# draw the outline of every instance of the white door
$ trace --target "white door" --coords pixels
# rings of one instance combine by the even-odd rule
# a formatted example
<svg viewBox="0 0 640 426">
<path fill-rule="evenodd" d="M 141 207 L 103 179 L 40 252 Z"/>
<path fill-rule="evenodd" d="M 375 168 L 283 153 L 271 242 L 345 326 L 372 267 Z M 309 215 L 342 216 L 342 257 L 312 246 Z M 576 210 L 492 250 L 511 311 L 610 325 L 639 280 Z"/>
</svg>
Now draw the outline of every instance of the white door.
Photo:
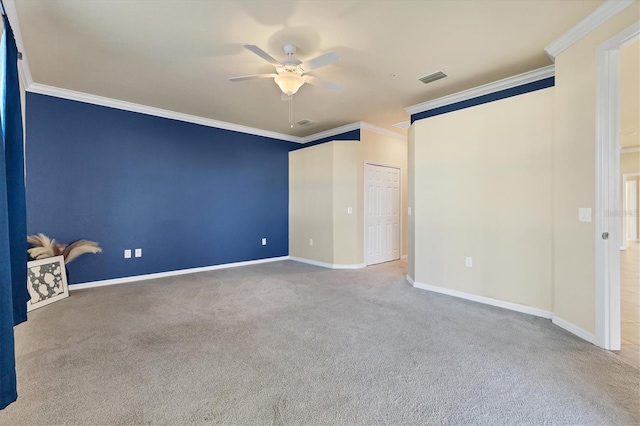
<svg viewBox="0 0 640 426">
<path fill-rule="evenodd" d="M 375 264 L 399 259 L 400 227 L 400 217 L 399 213 L 400 203 L 400 170 L 396 168 L 366 164 L 365 171 L 365 261 L 367 265 Z"/>
</svg>

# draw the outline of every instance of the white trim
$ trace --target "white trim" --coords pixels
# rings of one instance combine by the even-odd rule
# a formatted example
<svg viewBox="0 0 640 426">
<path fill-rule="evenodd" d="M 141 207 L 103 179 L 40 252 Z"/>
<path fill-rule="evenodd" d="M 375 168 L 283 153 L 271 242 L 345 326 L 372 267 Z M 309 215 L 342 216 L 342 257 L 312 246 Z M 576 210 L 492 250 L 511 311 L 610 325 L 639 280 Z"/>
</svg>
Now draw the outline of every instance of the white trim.
<svg viewBox="0 0 640 426">
<path fill-rule="evenodd" d="M 300 143 L 304 144 L 309 142 L 313 142 L 321 139 L 347 132 L 360 129 L 361 125 L 361 122 L 355 122 L 345 125 L 331 129 L 301 138 L 298 138 Z"/>
<path fill-rule="evenodd" d="M 271 138 L 296 143 L 304 144 L 328 137 L 355 130 L 362 129 L 389 136 L 402 140 L 407 140 L 403 135 L 363 122 L 356 122 L 303 137 L 294 136 L 221 121 L 212 119 L 134 103 L 51 86 L 31 82 L 30 84 L 25 83 L 26 92 L 41 94 L 102 106 L 185 122 L 216 128 Z"/>
<path fill-rule="evenodd" d="M 403 141 L 407 140 L 406 136 L 400 134 L 365 122 L 360 122 L 360 129 L 395 138 Z"/>
<path fill-rule="evenodd" d="M 279 261 L 288 260 L 289 256 L 277 257 L 247 261 L 238 262 L 202 267 L 193 268 L 141 275 L 105 280 L 68 285 L 70 291 L 105 286 L 128 283 L 167 277 L 189 274 L 215 270 L 244 266 L 275 262 Z"/>
<path fill-rule="evenodd" d="M 316 261 L 314 260 L 290 256 L 289 259 L 298 262 L 312 265 L 326 268 L 331 269 L 348 269 L 350 270 L 363 268 L 367 265 L 363 264 L 333 264 L 322 262 Z"/>
<path fill-rule="evenodd" d="M 433 100 L 428 101 L 405 108 L 406 112 L 413 115 L 422 112 L 489 94 L 545 79 L 555 75 L 555 66 L 551 65 L 546 67 L 534 70 L 480 86 Z"/>
<path fill-rule="evenodd" d="M 407 280 L 416 288 L 447 295 L 480 303 L 498 307 L 535 316 L 548 319 L 553 318 L 553 313 L 545 310 L 528 306 L 491 298 L 441 287 L 435 286 L 414 281 L 407 276 Z"/>
<path fill-rule="evenodd" d="M 281 133 L 273 132 L 250 127 L 192 115 L 180 113 L 164 109 L 109 98 L 76 91 L 49 86 L 37 83 L 33 83 L 26 88 L 28 92 L 42 94 L 97 105 L 159 117 L 171 119 L 206 126 L 271 138 L 292 142 L 301 143 L 299 137 L 292 136 Z"/>
<path fill-rule="evenodd" d="M 640 147 L 629 147 L 625 148 L 621 148 L 619 153 L 624 154 L 631 153 L 640 152 Z"/>
<path fill-rule="evenodd" d="M 596 305 L 596 344 L 605 349 L 620 350 L 620 236 L 620 215 L 612 213 L 620 211 L 620 192 L 619 103 L 619 53 L 621 48 L 637 39 L 640 34 L 640 22 L 636 22 L 602 44 L 597 48 L 596 69 L 597 73 L 596 90 L 596 115 L 595 178 L 596 198 L 594 243 L 595 247 Z M 601 235 L 608 231 L 609 239 L 604 241 Z"/>
<path fill-rule="evenodd" d="M 587 331 L 567 321 L 562 319 L 555 315 L 553 315 L 552 319 L 552 323 L 563 329 L 592 344 L 597 345 L 596 341 L 596 337 L 594 334 Z"/>
<path fill-rule="evenodd" d="M 392 125 L 394 127 L 402 129 L 407 129 L 409 128 L 411 124 L 410 120 L 406 120 L 406 121 L 399 122 Z"/>
<path fill-rule="evenodd" d="M 31 82 L 25 84 L 25 91 L 40 94 L 102 106 L 159 117 L 216 128 L 254 135 L 285 141 L 304 144 L 328 137 L 355 130 L 366 130 L 396 138 L 405 141 L 405 137 L 399 134 L 365 122 L 356 122 L 303 137 L 294 136 L 285 134 L 217 120 L 139 104 L 61 88 Z"/>
<path fill-rule="evenodd" d="M 555 57 L 570 47 L 592 31 L 624 9 L 634 3 L 634 0 L 608 0 L 564 34 L 550 44 L 544 49 L 551 59 L 555 61 Z"/>
</svg>

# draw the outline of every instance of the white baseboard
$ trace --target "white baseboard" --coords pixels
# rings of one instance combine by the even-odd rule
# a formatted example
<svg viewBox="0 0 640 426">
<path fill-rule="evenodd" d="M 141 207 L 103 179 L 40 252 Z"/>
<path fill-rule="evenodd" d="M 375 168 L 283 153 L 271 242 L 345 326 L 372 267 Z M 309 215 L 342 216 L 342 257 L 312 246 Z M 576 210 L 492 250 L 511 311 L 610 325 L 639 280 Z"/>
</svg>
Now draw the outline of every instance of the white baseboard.
<svg viewBox="0 0 640 426">
<path fill-rule="evenodd" d="M 542 309 L 536 308 L 514 303 L 468 293 L 422 283 L 416 282 L 407 276 L 407 280 L 416 288 L 422 289 L 447 295 L 456 297 L 481 303 L 502 308 L 535 316 L 548 319 L 553 318 L 553 313 Z"/>
<path fill-rule="evenodd" d="M 584 340 L 597 346 L 595 334 L 589 332 L 573 324 L 554 315 L 552 318 L 552 323 Z"/>
<path fill-rule="evenodd" d="M 408 275 L 406 275 L 406 278 L 409 283 L 413 286 L 414 286 L 414 280 Z"/>
<path fill-rule="evenodd" d="M 295 261 L 331 269 L 360 269 L 366 267 L 365 263 L 361 264 L 332 264 L 298 257 L 290 256 L 289 259 Z"/>
<path fill-rule="evenodd" d="M 70 291 L 90 288 L 127 283 L 159 278 L 202 272 L 244 266 L 288 260 L 290 256 L 277 257 L 247 261 L 223 264 L 203 267 L 185 269 L 141 275 L 105 280 L 82 283 L 68 285 Z"/>
</svg>

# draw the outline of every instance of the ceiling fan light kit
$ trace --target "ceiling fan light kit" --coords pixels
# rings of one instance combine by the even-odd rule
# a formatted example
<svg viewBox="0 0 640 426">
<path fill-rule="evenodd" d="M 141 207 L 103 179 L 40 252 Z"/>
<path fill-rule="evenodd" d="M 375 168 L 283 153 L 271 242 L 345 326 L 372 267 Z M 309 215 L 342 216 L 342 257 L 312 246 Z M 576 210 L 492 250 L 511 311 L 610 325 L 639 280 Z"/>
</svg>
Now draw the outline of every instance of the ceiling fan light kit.
<svg viewBox="0 0 640 426">
<path fill-rule="evenodd" d="M 325 87 L 340 93 L 344 88 L 342 85 L 317 78 L 306 73 L 312 70 L 340 61 L 340 57 L 335 52 L 329 52 L 306 62 L 302 62 L 295 57 L 296 47 L 291 44 L 284 44 L 283 51 L 288 56 L 279 61 L 257 46 L 253 45 L 245 45 L 243 46 L 268 62 L 276 68 L 277 74 L 260 74 L 228 78 L 230 81 L 235 82 L 249 80 L 269 78 L 273 78 L 283 93 L 289 96 L 296 93 L 299 88 L 306 83 Z"/>
<path fill-rule="evenodd" d="M 305 82 L 302 76 L 295 72 L 286 71 L 274 77 L 276 83 L 284 94 L 291 96 L 296 93 L 299 89 Z"/>
<path fill-rule="evenodd" d="M 277 74 L 262 74 L 234 77 L 228 79 L 233 82 L 258 79 L 273 78 L 275 82 L 283 93 L 282 99 L 290 102 L 289 111 L 289 123 L 293 128 L 292 115 L 292 97 L 305 83 L 325 87 L 337 92 L 342 92 L 344 86 L 336 83 L 320 79 L 306 73 L 309 71 L 340 61 L 340 57 L 335 52 L 329 52 L 306 62 L 302 62 L 294 56 L 297 50 L 295 46 L 291 44 L 286 44 L 282 47 L 286 57 L 279 61 L 257 46 L 253 45 L 245 45 L 243 46 L 275 67 Z"/>
</svg>

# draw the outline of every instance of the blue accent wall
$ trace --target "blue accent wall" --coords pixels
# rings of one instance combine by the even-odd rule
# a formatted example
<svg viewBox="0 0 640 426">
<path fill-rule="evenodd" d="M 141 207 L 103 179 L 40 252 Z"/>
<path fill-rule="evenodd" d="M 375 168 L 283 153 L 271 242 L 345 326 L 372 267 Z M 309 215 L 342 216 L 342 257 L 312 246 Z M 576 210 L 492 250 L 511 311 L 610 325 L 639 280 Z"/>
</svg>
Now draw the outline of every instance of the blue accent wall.
<svg viewBox="0 0 640 426">
<path fill-rule="evenodd" d="M 351 131 L 350 131 L 312 141 L 304 144 L 298 144 L 296 148 L 292 150 L 307 148 L 311 146 L 333 141 L 360 141 L 360 129 L 356 129 Z"/>
<path fill-rule="evenodd" d="M 41 232 L 64 243 L 82 238 L 98 241 L 104 253 L 84 255 L 69 264 L 70 284 L 288 255 L 288 152 L 301 145 L 279 140 L 214 128 L 31 93 L 27 93 L 26 106 L 27 225 L 29 234 Z M 123 259 L 123 249 L 143 248 L 143 258 Z M 267 237 L 267 246 L 260 245 L 262 237 Z"/>
<path fill-rule="evenodd" d="M 411 123 L 418 120 L 455 111 L 515 96 L 555 86 L 555 77 L 550 77 L 545 79 L 540 80 L 522 85 L 466 100 L 425 111 L 411 115 Z"/>
</svg>

